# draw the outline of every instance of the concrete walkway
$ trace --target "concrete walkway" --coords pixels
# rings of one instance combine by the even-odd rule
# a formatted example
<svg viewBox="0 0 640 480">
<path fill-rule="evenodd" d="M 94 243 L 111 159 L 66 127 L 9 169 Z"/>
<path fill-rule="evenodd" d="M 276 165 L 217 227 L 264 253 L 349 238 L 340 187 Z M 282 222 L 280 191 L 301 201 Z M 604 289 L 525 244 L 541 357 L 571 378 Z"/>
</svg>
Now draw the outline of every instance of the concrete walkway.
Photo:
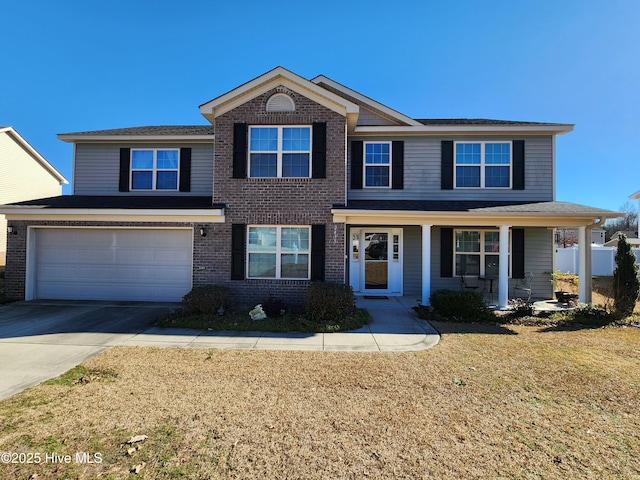
<svg viewBox="0 0 640 480">
<path fill-rule="evenodd" d="M 310 350 L 376 352 L 380 351 L 395 352 L 423 350 L 437 344 L 440 337 L 427 322 L 418 319 L 410 307 L 418 303 L 411 298 L 391 298 L 384 300 L 370 300 L 359 297 L 357 301 L 359 307 L 367 308 L 371 316 L 369 325 L 355 331 L 320 334 L 305 333 L 227 332 L 160 328 L 155 325 L 158 318 L 174 309 L 180 308 L 180 304 L 121 303 L 45 301 L 21 302 L 0 306 L 0 399 L 6 398 L 36 384 L 59 375 L 103 351 L 114 346 L 162 346 L 275 350 Z"/>
<path fill-rule="evenodd" d="M 440 336 L 428 322 L 418 319 L 411 307 L 418 303 L 407 297 L 391 297 L 375 300 L 357 297 L 357 306 L 367 309 L 370 315 L 369 324 L 357 330 L 333 333 L 306 333 L 298 332 L 280 333 L 253 331 L 248 332 L 206 331 L 154 327 L 124 341 L 121 345 L 197 347 L 275 350 L 348 351 L 373 352 L 377 351 L 396 352 L 423 350 L 434 346 L 439 342 Z"/>
</svg>

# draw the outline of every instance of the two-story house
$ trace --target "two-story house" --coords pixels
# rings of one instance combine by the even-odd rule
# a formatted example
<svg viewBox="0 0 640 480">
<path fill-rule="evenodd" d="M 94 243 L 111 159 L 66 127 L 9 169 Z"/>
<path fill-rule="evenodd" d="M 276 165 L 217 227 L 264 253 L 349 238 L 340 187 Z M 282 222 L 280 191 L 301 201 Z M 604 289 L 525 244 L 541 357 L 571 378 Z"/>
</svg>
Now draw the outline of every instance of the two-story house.
<svg viewBox="0 0 640 480">
<path fill-rule="evenodd" d="M 61 134 L 60 139 L 74 144 L 73 195 L 19 203 L 1 208 L 17 231 L 8 244 L 11 254 L 6 276 L 7 294 L 27 299 L 44 298 L 138 300 L 178 300 L 194 286 L 205 284 L 229 284 L 240 301 L 255 302 L 271 295 L 290 301 L 302 301 L 310 281 L 348 282 L 359 295 L 412 295 L 427 305 L 431 290 L 460 287 L 460 277 L 488 282 L 500 305 L 505 305 L 515 282 L 527 272 L 534 273 L 533 297 L 551 298 L 554 227 L 576 227 L 582 238 L 603 219 L 618 216 L 616 212 L 555 201 L 555 137 L 574 128 L 566 124 L 466 119 L 413 119 L 325 77 L 308 80 L 279 67 L 199 106 L 209 125 L 140 127 Z M 582 250 L 581 279 L 589 277 L 586 247 Z M 585 280 L 581 298 L 589 299 Z"/>
</svg>

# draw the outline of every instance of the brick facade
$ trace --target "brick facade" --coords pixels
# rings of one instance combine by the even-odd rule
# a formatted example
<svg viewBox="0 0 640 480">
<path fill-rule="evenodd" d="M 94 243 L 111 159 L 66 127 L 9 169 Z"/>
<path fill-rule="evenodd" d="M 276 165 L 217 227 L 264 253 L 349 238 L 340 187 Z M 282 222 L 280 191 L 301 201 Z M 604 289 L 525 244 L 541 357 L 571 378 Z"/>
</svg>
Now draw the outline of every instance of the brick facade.
<svg viewBox="0 0 640 480">
<path fill-rule="evenodd" d="M 345 169 L 346 135 L 346 118 L 292 91 L 278 88 L 259 96 L 216 118 L 216 135 L 214 153 L 214 202 L 226 203 L 225 213 L 226 223 L 215 225 L 215 252 L 211 256 L 218 268 L 207 270 L 208 276 L 197 280 L 206 283 L 222 283 L 230 285 L 245 302 L 259 301 L 272 294 L 287 301 L 302 302 L 309 282 L 298 280 L 230 280 L 231 244 L 231 224 L 260 225 L 303 225 L 322 224 L 326 226 L 325 249 L 325 281 L 345 281 L 345 262 L 344 258 L 345 230 L 343 224 L 334 224 L 331 209 L 334 204 L 343 204 L 346 198 Z M 244 122 L 250 125 L 310 125 L 314 122 L 326 122 L 326 178 L 294 179 L 290 178 L 244 179 L 233 178 L 233 130 L 235 122 Z M 295 102 L 295 112 L 270 113 L 266 111 L 267 100 L 274 94 L 285 91 Z"/>
</svg>

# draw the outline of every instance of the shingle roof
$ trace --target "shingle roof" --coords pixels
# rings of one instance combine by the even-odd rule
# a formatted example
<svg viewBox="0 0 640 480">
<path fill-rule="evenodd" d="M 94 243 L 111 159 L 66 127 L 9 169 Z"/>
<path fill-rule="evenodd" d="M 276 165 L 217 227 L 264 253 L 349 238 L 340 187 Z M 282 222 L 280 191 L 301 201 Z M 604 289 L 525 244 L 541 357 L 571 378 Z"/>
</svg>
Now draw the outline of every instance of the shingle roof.
<svg viewBox="0 0 640 480">
<path fill-rule="evenodd" d="M 46 209 L 150 209 L 154 210 L 165 209 L 184 210 L 205 209 L 220 209 L 225 207 L 223 203 L 212 203 L 211 196 L 136 196 L 130 195 L 108 196 L 64 195 L 59 196 L 12 203 L 6 207 L 22 208 L 26 207 Z"/>
<path fill-rule="evenodd" d="M 66 133 L 60 135 L 72 135 L 76 136 L 83 135 L 112 135 L 116 136 L 127 135 L 139 136 L 160 135 L 214 135 L 214 125 L 199 125 L 175 126 L 167 125 L 165 126 L 147 126 L 123 128 L 100 130 Z"/>
<path fill-rule="evenodd" d="M 436 119 L 414 119 L 426 126 L 464 125 L 487 126 L 498 126 L 502 125 L 509 126 L 526 126 L 537 125 L 542 126 L 549 125 L 557 125 L 552 123 L 516 121 L 506 120 L 482 119 L 469 119 L 465 118 L 447 119 L 440 118 Z"/>
<path fill-rule="evenodd" d="M 504 213 L 539 214 L 553 214 L 568 215 L 572 214 L 583 215 L 592 215 L 596 217 L 603 215 L 611 215 L 617 212 L 566 202 L 533 202 L 493 201 L 474 201 L 410 200 L 350 200 L 347 205 L 334 205 L 334 209 L 375 210 L 406 211 L 445 212 Z"/>
</svg>

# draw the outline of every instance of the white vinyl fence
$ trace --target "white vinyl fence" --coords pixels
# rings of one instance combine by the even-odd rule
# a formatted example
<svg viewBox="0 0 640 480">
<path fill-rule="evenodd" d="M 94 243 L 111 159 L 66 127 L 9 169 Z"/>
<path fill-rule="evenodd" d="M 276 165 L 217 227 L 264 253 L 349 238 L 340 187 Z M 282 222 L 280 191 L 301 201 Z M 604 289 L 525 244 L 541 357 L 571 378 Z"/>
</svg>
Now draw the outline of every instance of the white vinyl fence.
<svg viewBox="0 0 640 480">
<path fill-rule="evenodd" d="M 595 276 L 612 276 L 615 268 L 615 259 L 617 248 L 613 247 L 592 246 L 592 274 Z M 577 274 L 578 272 L 578 246 L 564 248 L 556 248 L 556 270 Z M 636 263 L 638 263 L 640 248 L 631 248 L 636 256 Z"/>
</svg>

